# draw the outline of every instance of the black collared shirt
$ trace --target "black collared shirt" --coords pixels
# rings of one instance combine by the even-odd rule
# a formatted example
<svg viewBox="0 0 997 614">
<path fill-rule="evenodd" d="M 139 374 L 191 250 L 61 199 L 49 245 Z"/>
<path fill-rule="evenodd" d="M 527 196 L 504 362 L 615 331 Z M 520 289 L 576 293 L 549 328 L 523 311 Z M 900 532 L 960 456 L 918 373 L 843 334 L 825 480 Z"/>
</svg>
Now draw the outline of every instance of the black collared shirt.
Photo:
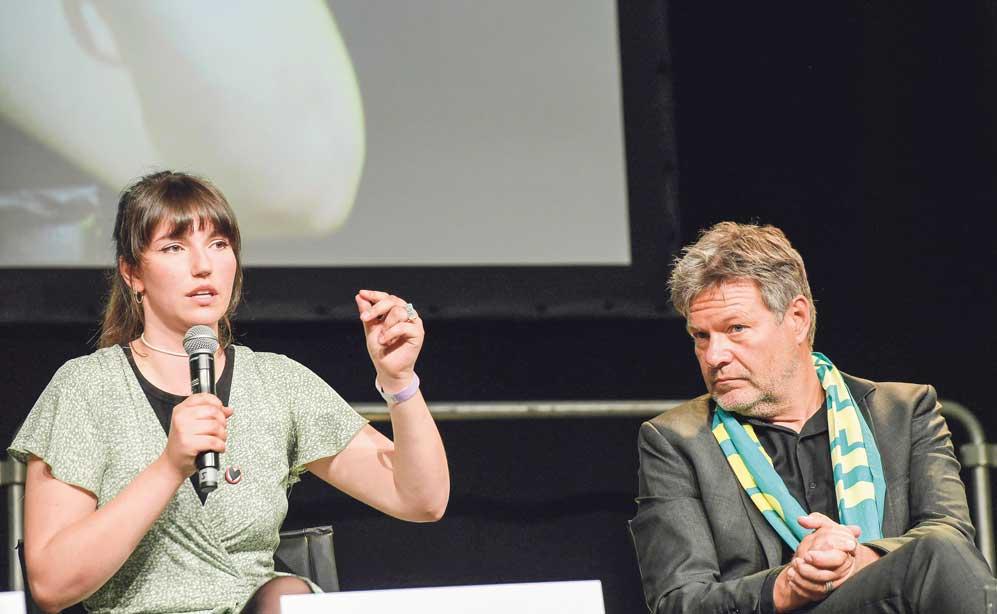
<svg viewBox="0 0 997 614">
<path fill-rule="evenodd" d="M 759 440 L 771 459 L 775 469 L 792 495 L 808 513 L 819 512 L 838 522 L 838 513 L 831 458 L 826 406 L 822 407 L 806 422 L 799 434 L 788 427 L 771 424 L 758 419 L 748 418 L 743 420 L 753 426 Z M 773 612 L 772 592 L 776 575 L 771 574 L 763 585 L 760 605 L 762 612 Z M 782 541 L 782 564 L 790 562 L 795 552 Z"/>
<path fill-rule="evenodd" d="M 837 502 L 834 487 L 833 468 L 830 455 L 826 405 L 822 407 L 806 422 L 799 433 L 785 426 L 774 425 L 758 419 L 747 418 L 746 422 L 752 425 L 761 444 L 772 460 L 774 467 L 789 491 L 807 512 L 819 512 L 838 522 Z M 793 554 L 788 545 L 783 544 L 783 563 L 789 562 Z"/>
</svg>

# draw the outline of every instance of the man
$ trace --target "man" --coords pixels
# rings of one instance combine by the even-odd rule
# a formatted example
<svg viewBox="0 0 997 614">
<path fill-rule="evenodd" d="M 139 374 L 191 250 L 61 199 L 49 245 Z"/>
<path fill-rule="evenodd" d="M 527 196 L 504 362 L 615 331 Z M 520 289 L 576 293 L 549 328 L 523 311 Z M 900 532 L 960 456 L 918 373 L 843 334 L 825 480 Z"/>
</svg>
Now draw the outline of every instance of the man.
<svg viewBox="0 0 997 614">
<path fill-rule="evenodd" d="M 638 442 L 640 459 L 638 509 L 631 525 L 648 606 L 652 612 L 785 612 L 803 609 L 814 612 L 984 612 L 993 607 L 995 588 L 990 569 L 973 544 L 965 493 L 945 422 L 931 386 L 872 382 L 842 374 L 825 356 L 812 352 L 817 317 L 802 258 L 779 229 L 723 222 L 709 229 L 677 259 L 669 284 L 673 304 L 685 317 L 708 393 L 642 424 Z"/>
</svg>

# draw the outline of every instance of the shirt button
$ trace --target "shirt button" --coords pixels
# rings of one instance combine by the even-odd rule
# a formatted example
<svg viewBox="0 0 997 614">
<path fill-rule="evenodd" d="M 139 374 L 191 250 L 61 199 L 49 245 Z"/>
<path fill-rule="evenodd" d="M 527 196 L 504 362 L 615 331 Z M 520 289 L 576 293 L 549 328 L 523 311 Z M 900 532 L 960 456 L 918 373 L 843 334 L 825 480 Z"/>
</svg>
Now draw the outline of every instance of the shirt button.
<svg viewBox="0 0 997 614">
<path fill-rule="evenodd" d="M 816 487 L 816 483 L 814 482 L 810 482 L 809 487 L 811 489 L 815 489 Z"/>
</svg>

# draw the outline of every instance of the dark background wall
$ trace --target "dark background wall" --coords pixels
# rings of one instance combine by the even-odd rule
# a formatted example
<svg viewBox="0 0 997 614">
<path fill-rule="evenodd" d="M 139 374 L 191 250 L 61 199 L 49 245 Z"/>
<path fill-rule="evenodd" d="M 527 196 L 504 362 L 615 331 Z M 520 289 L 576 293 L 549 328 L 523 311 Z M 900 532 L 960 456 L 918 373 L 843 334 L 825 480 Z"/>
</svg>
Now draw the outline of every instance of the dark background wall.
<svg viewBox="0 0 997 614">
<path fill-rule="evenodd" d="M 978 414 L 991 437 L 997 436 L 997 421 L 992 414 L 995 324 L 993 221 L 995 150 L 994 14 L 990 1 L 939 4 L 930 2 L 749 5 L 742 3 L 621 3 L 622 17 L 668 8 L 671 60 L 657 67 L 674 85 L 681 233 L 688 242 L 698 229 L 726 218 L 782 226 L 806 259 L 819 312 L 818 347 L 846 371 L 873 379 L 933 382 L 942 396 L 964 403 Z M 345 589 L 583 578 L 602 579 L 609 613 L 642 611 L 640 588 L 625 522 L 634 512 L 637 418 L 594 418 L 440 423 L 454 476 L 448 517 L 434 525 L 410 525 L 382 517 L 309 479 L 293 489 L 287 527 L 334 523 L 342 583 Z M 701 383 L 679 319 L 552 318 L 539 315 L 519 320 L 432 320 L 419 368 L 427 398 L 442 401 L 684 398 L 700 393 Z M 0 324 L 3 418 L 0 430 L 8 440 L 55 369 L 68 358 L 88 352 L 94 324 L 18 322 Z M 282 351 L 310 366 L 353 402 L 375 401 L 358 325 L 352 323 L 253 321 L 239 324 L 240 341 L 257 349 Z M 646 50 L 648 41 L 622 40 L 623 53 Z M 636 125 L 628 115 L 627 133 L 661 128 Z M 640 165 L 641 152 L 630 150 L 628 165 Z M 85 300 L 58 294 L 51 302 Z M 676 169 L 662 168 L 661 181 Z"/>
</svg>

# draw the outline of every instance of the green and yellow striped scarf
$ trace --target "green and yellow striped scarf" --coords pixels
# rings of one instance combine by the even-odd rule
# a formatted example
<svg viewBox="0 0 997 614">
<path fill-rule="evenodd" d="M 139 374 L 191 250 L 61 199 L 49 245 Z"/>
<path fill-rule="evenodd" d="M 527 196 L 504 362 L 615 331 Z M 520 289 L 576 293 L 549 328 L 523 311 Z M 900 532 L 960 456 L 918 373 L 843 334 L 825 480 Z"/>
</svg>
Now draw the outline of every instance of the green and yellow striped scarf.
<svg viewBox="0 0 997 614">
<path fill-rule="evenodd" d="M 812 355 L 817 375 L 825 391 L 831 455 L 840 523 L 860 526 L 862 530 L 859 542 L 880 539 L 886 489 L 880 456 L 870 429 L 853 399 L 840 373 L 826 356 L 815 351 Z M 810 531 L 799 525 L 796 518 L 808 514 L 791 494 L 778 474 L 750 424 L 742 424 L 729 412 L 718 406 L 712 422 L 712 430 L 739 482 L 753 502 L 780 537 L 794 550 Z"/>
</svg>

